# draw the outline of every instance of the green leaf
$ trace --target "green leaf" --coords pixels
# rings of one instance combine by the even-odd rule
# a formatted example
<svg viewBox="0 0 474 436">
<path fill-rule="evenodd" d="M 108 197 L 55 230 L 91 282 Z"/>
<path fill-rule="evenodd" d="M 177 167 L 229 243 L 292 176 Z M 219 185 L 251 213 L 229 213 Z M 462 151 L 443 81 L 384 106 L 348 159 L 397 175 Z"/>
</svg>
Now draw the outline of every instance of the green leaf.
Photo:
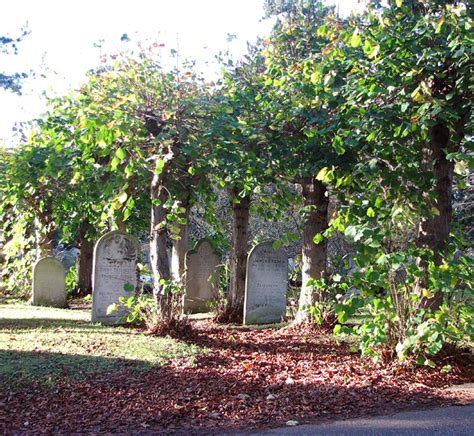
<svg viewBox="0 0 474 436">
<path fill-rule="evenodd" d="M 333 145 L 338 155 L 341 155 L 345 153 L 344 143 L 343 139 L 339 136 L 336 135 L 334 139 L 333 140 Z"/>
<path fill-rule="evenodd" d="M 313 241 L 315 245 L 317 245 L 323 241 L 324 239 L 323 235 L 320 233 L 316 234 L 313 238 Z"/>
<path fill-rule="evenodd" d="M 118 148 L 115 153 L 117 157 L 118 158 L 122 160 L 126 158 L 127 155 L 126 154 L 125 150 L 122 148 Z"/>
<path fill-rule="evenodd" d="M 311 83 L 314 84 L 318 84 L 320 79 L 320 74 L 319 72 L 315 72 L 311 74 L 310 79 Z"/>
<path fill-rule="evenodd" d="M 114 157 L 111 162 L 111 168 L 113 172 L 118 166 L 121 162 L 121 160 L 116 157 Z"/>
<path fill-rule="evenodd" d="M 316 176 L 316 179 L 325 183 L 327 183 L 333 180 L 334 178 L 334 169 L 330 169 L 327 167 L 323 167 L 318 173 Z"/>
<path fill-rule="evenodd" d="M 351 46 L 355 48 L 359 46 L 360 46 L 361 42 L 362 42 L 361 38 L 359 34 L 359 30 L 360 29 L 356 28 L 351 38 Z"/>
<path fill-rule="evenodd" d="M 429 359 L 427 359 L 424 361 L 424 365 L 427 366 L 431 368 L 436 368 L 436 363 Z"/>
<path fill-rule="evenodd" d="M 375 217 L 376 213 L 375 215 L 375 210 L 371 207 L 370 206 L 367 210 L 367 216 L 373 218 L 371 217 Z"/>
<path fill-rule="evenodd" d="M 126 208 L 123 213 L 123 220 L 126 221 L 129 219 L 132 214 L 132 210 L 130 208 Z"/>
<path fill-rule="evenodd" d="M 122 204 L 126 202 L 128 197 L 128 196 L 126 192 L 123 192 L 122 194 L 117 197 L 117 200 Z"/>
<path fill-rule="evenodd" d="M 279 240 L 275 240 L 272 245 L 272 248 L 276 251 L 280 249 L 282 245 L 281 241 Z"/>
<path fill-rule="evenodd" d="M 123 287 L 126 292 L 133 292 L 135 288 L 135 286 L 133 284 L 129 283 L 125 283 Z"/>
<path fill-rule="evenodd" d="M 108 316 L 113 314 L 118 311 L 120 306 L 116 303 L 112 303 L 114 304 L 109 305 L 106 310 L 106 315 Z"/>
<path fill-rule="evenodd" d="M 165 161 L 162 159 L 158 159 L 156 163 L 155 172 L 158 175 L 162 173 L 165 165 Z"/>
<path fill-rule="evenodd" d="M 299 241 L 301 236 L 296 233 L 289 232 L 288 237 L 291 241 L 296 242 L 294 241 Z"/>
<path fill-rule="evenodd" d="M 441 369 L 441 372 L 444 373 L 450 373 L 452 371 L 453 367 L 449 364 L 446 364 L 448 365 L 444 365 Z"/>
</svg>

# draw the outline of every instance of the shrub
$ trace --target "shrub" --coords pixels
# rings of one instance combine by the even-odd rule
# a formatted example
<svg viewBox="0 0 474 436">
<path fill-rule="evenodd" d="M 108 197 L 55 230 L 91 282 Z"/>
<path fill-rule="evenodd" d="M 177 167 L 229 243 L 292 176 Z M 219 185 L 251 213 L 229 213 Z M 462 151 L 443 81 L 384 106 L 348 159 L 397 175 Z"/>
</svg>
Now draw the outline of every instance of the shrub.
<svg viewBox="0 0 474 436">
<path fill-rule="evenodd" d="M 463 339 L 473 340 L 472 267 L 472 259 L 462 256 L 435 263 L 433 253 L 419 250 L 406 250 L 382 255 L 349 276 L 339 278 L 340 289 L 346 296 L 339 295 L 339 300 L 335 307 L 339 324 L 334 328 L 334 333 L 354 333 L 359 337 L 361 353 L 380 358 L 405 360 L 413 357 L 417 363 L 433 366 L 432 357 L 442 350 L 443 346 L 448 343 L 456 343 Z M 350 317 L 362 311 L 368 315 L 361 323 L 351 327 L 346 325 Z M 425 275 L 413 259 L 422 259 L 428 266 L 428 279 L 421 282 L 425 285 L 420 288 L 420 280 Z M 442 303 L 437 307 L 429 304 L 436 295 Z M 346 295 L 351 287 L 357 288 L 359 292 Z"/>
</svg>

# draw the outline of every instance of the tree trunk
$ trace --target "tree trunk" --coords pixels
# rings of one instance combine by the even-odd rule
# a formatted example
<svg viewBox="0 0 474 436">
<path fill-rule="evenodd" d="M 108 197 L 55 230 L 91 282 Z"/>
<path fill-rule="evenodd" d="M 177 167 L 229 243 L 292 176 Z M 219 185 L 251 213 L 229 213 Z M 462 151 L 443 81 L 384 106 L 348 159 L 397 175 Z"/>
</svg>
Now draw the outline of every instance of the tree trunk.
<svg viewBox="0 0 474 436">
<path fill-rule="evenodd" d="M 181 202 L 181 206 L 185 209 L 185 211 L 183 218 L 187 219 L 185 224 L 177 224 L 180 230 L 179 234 L 180 238 L 179 240 L 173 240 L 172 255 L 172 275 L 175 280 L 182 280 L 185 273 L 185 262 L 186 254 L 188 246 L 188 222 L 190 210 L 189 195 L 186 199 Z"/>
<path fill-rule="evenodd" d="M 327 242 L 325 238 L 318 244 L 313 243 L 313 239 L 316 234 L 323 233 L 328 227 L 328 209 L 329 199 L 326 195 L 326 186 L 321 182 L 312 177 L 306 177 L 301 181 L 304 205 L 308 210 L 304 224 L 303 235 L 302 258 L 302 284 L 299 302 L 298 312 L 296 318 L 296 322 L 303 322 L 307 320 L 308 316 L 308 308 L 316 301 L 322 301 L 324 295 L 315 295 L 311 286 L 308 286 L 308 282 L 311 277 L 316 280 L 325 277 L 327 258 Z"/>
<path fill-rule="evenodd" d="M 428 206 L 431 210 L 429 215 L 420 222 L 417 233 L 417 244 L 418 248 L 433 250 L 435 264 L 440 265 L 447 249 L 451 229 L 452 209 L 452 191 L 454 162 L 446 160 L 446 151 L 451 151 L 452 147 L 449 129 L 444 125 L 438 124 L 430 128 L 430 141 L 424 151 L 424 162 L 425 170 L 430 171 L 435 179 L 435 199 L 427 199 Z M 437 293 L 433 298 L 427 299 L 423 302 L 423 306 L 436 310 L 442 304 L 443 298 L 442 293 Z M 427 264 L 423 261 L 418 259 L 418 265 L 425 275 L 418 281 L 417 286 L 419 291 L 427 286 L 428 278 Z"/>
<path fill-rule="evenodd" d="M 90 224 L 86 221 L 81 224 L 79 231 L 80 243 L 80 249 L 77 264 L 77 295 L 88 295 L 92 293 L 92 280 L 93 258 L 94 242 L 87 239 L 87 233 L 90 228 Z"/>
<path fill-rule="evenodd" d="M 150 262 L 153 275 L 153 293 L 156 303 L 160 306 L 161 314 L 166 321 L 171 317 L 171 295 L 163 295 L 163 285 L 159 282 L 163 279 L 167 281 L 171 279 L 170 267 L 167 250 L 166 210 L 163 206 L 166 200 L 166 192 L 161 185 L 159 176 L 154 174 L 151 186 L 151 198 L 152 202 L 151 213 L 150 244 Z"/>
<path fill-rule="evenodd" d="M 111 224 L 113 224 L 114 223 L 119 231 L 126 232 L 126 226 L 122 218 L 121 217 L 117 217 L 114 221 L 113 219 Z"/>
<path fill-rule="evenodd" d="M 231 197 L 233 213 L 232 234 L 231 271 L 230 287 L 228 299 L 228 305 L 225 318 L 230 322 L 242 322 L 243 318 L 243 309 L 245 294 L 246 268 L 246 264 L 248 252 L 248 235 L 249 215 L 250 197 L 239 197 L 239 190 L 234 188 L 231 192 Z"/>
</svg>

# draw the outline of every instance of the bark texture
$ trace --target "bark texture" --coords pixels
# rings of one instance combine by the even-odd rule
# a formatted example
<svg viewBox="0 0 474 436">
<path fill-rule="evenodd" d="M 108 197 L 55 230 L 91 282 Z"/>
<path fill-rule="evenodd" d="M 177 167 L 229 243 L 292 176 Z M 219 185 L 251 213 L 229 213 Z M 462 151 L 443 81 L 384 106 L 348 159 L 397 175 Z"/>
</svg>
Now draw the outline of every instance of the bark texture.
<svg viewBox="0 0 474 436">
<path fill-rule="evenodd" d="M 151 188 L 151 198 L 152 202 L 151 215 L 150 242 L 150 260 L 153 276 L 153 294 L 156 302 L 160 304 L 163 317 L 167 317 L 170 305 L 166 298 L 162 294 L 162 286 L 160 283 L 160 279 L 171 280 L 170 266 L 167 251 L 167 234 L 165 221 L 167 212 L 163 205 L 167 198 L 166 193 L 161 184 L 159 175 L 155 174 L 152 181 Z"/>
<path fill-rule="evenodd" d="M 87 237 L 87 233 L 90 228 L 90 224 L 86 222 L 81 224 L 80 229 L 80 249 L 77 264 L 77 278 L 78 282 L 77 291 L 78 295 L 87 295 L 92 293 L 92 280 L 93 258 L 94 242 L 89 240 Z"/>
<path fill-rule="evenodd" d="M 243 310 L 245 294 L 246 266 L 248 251 L 248 237 L 249 215 L 250 197 L 239 197 L 239 190 L 234 188 L 231 192 L 232 210 L 233 214 L 232 231 L 231 271 L 230 289 L 228 299 L 228 306 L 226 316 L 228 322 L 242 322 L 243 318 Z"/>
<path fill-rule="evenodd" d="M 304 206 L 310 209 L 306 216 L 303 232 L 302 259 L 302 284 L 297 315 L 296 322 L 302 322 L 308 319 L 308 307 L 312 305 L 315 301 L 321 301 L 323 295 L 315 295 L 311 287 L 308 287 L 309 278 L 318 279 L 325 277 L 327 258 L 327 242 L 325 238 L 317 245 L 312 241 L 316 234 L 324 232 L 328 226 L 328 209 L 329 199 L 326 195 L 326 186 L 321 182 L 312 177 L 306 177 L 301 181 Z"/>
<path fill-rule="evenodd" d="M 433 250 L 435 264 L 440 264 L 446 251 L 450 236 L 452 215 L 452 190 L 454 166 L 454 162 L 446 160 L 446 151 L 451 151 L 453 147 L 451 143 L 449 129 L 444 125 L 438 124 L 430 128 L 430 140 L 424 151 L 423 162 L 426 171 L 430 171 L 435 178 L 434 193 L 434 199 L 427 198 L 428 205 L 431 206 L 431 213 L 419 223 L 417 234 L 417 246 L 420 248 Z M 424 301 L 424 306 L 435 310 L 441 305 L 443 297 L 440 292 L 433 297 Z M 425 274 L 417 284 L 418 289 L 426 287 L 428 276 L 427 265 L 419 259 L 418 266 Z"/>
</svg>

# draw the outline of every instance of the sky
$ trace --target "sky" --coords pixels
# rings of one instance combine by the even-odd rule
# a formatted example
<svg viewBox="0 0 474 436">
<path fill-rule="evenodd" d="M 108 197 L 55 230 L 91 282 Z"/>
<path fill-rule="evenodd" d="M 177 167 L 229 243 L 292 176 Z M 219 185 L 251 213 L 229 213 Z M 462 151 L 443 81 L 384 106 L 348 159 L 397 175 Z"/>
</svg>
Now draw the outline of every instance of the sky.
<svg viewBox="0 0 474 436">
<path fill-rule="evenodd" d="M 134 42 L 156 41 L 163 45 L 163 59 L 168 58 L 169 51 L 179 45 L 180 57 L 196 59 L 200 68 L 210 75 L 216 74 L 219 68 L 213 57 L 220 51 L 230 50 L 236 59 L 245 53 L 247 41 L 254 41 L 257 36 L 265 36 L 269 31 L 272 23 L 262 19 L 264 0 L 80 0 L 14 0 L 3 3 L 0 16 L 0 36 L 17 37 L 25 25 L 30 32 L 18 45 L 18 55 L 0 55 L 0 72 L 34 72 L 31 78 L 24 81 L 22 97 L 0 89 L 0 143 L 12 144 L 14 140 L 13 125 L 17 122 L 30 120 L 46 109 L 42 93 L 62 95 L 84 82 L 86 71 L 100 64 L 101 51 L 108 53 L 125 49 L 127 43 L 120 41 L 124 33 Z M 328 3 L 338 3 L 341 13 L 348 14 L 353 8 L 362 8 L 358 0 L 327 0 Z M 227 34 L 233 34 L 238 37 L 231 42 L 227 41 Z M 100 49 L 96 46 L 101 40 L 105 41 Z"/>
</svg>

